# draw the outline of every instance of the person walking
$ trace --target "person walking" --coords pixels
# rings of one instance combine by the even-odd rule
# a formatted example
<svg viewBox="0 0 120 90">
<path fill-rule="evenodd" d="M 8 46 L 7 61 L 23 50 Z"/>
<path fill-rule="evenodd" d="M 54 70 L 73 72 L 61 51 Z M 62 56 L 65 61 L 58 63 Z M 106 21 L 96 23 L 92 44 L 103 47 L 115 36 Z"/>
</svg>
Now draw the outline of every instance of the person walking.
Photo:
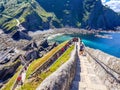
<svg viewBox="0 0 120 90">
<path fill-rule="evenodd" d="M 83 42 L 82 41 L 81 39 L 80 44 L 80 55 L 83 55 L 84 53 L 85 46 Z"/>
</svg>

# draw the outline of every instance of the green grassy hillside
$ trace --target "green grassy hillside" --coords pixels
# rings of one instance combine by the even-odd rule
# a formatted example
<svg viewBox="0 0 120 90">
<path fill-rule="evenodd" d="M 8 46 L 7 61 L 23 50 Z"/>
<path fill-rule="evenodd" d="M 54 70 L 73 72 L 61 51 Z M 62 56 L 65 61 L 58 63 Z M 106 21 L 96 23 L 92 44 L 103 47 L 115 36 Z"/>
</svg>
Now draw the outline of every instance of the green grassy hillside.
<svg viewBox="0 0 120 90">
<path fill-rule="evenodd" d="M 59 23 L 59 21 L 54 14 L 54 13 L 47 12 L 34 0 L 16 0 L 12 1 L 14 0 L 2 1 L 4 0 L 0 1 L 1 5 L 2 8 L 2 6 L 4 7 L 2 11 L 1 9 L 0 19 L 0 23 L 1 29 L 2 27 L 5 31 L 10 30 L 8 31 L 12 30 L 16 30 L 16 27 L 17 23 L 16 19 L 18 19 L 23 26 L 29 30 L 43 29 L 47 29 L 53 27 L 52 23 L 54 22 Z"/>
<path fill-rule="evenodd" d="M 35 30 L 40 30 L 52 28 L 56 27 L 57 28 L 69 26 L 71 27 L 82 28 L 93 29 L 91 28 L 98 29 L 100 28 L 105 29 L 113 29 L 118 26 L 120 26 L 120 14 L 116 13 L 107 7 L 103 6 L 101 2 L 101 0 L 0 0 L 0 28 L 4 29 L 4 31 L 9 32 L 10 32 L 13 30 L 17 30 L 17 26 L 16 28 L 17 23 L 16 19 L 18 19 L 23 26 L 24 27 L 29 31 L 30 30 L 34 31 Z M 114 21 L 113 19 L 114 17 Z"/>
</svg>

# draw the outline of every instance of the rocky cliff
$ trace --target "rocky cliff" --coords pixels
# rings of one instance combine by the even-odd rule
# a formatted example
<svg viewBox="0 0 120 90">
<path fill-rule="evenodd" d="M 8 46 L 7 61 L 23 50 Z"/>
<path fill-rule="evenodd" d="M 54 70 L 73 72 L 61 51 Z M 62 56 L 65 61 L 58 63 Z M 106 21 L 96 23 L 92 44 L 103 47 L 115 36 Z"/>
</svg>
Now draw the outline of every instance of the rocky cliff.
<svg viewBox="0 0 120 90">
<path fill-rule="evenodd" d="M 17 24 L 18 24 L 17 20 L 19 20 L 19 21 L 22 25 L 24 27 L 28 30 L 32 30 L 45 29 L 51 28 L 51 27 L 55 25 L 52 25 L 52 21 L 57 23 L 57 19 L 54 14 L 55 13 L 50 13 L 45 11 L 35 0 L 23 0 L 25 1 L 21 0 L 0 0 L 0 27 L 6 32 L 11 32 L 12 30 L 16 30 L 17 28 Z"/>
<path fill-rule="evenodd" d="M 5 67 L 0 68 L 0 82 L 1 80 L 4 84 L 4 81 L 6 81 L 13 76 L 13 75 L 16 71 L 18 67 L 19 67 L 21 63 L 20 60 L 16 60 L 18 61 L 12 62 L 12 64 L 4 66 Z M 1 64 L 1 66 L 2 66 L 2 65 Z M 0 87 L 1 87 L 1 86 L 0 85 Z"/>
<path fill-rule="evenodd" d="M 16 18 L 19 20 L 23 27 L 24 27 L 28 30 L 36 30 L 40 29 L 40 30 L 52 28 L 56 27 L 57 28 L 69 26 L 71 27 L 92 29 L 100 29 L 98 28 L 107 29 L 113 29 L 118 26 L 120 26 L 120 14 L 116 13 L 110 9 L 108 8 L 110 7 L 104 6 L 102 5 L 101 0 L 60 0 L 23 0 L 0 0 L 0 28 L 4 29 L 5 32 L 10 32 L 17 29 L 17 22 Z"/>
</svg>

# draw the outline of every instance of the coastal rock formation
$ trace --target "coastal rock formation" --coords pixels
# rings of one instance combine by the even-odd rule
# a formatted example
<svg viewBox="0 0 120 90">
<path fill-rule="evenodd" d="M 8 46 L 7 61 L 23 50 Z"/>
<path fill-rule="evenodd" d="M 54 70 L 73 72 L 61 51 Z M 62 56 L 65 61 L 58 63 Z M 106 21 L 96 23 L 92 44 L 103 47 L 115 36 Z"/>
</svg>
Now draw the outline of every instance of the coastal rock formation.
<svg viewBox="0 0 120 90">
<path fill-rule="evenodd" d="M 39 43 L 35 41 L 30 42 L 29 44 L 25 46 L 22 50 L 26 52 L 24 57 L 26 57 L 24 58 L 28 61 L 29 60 L 33 60 L 43 56 L 45 54 L 52 49 L 57 46 L 57 43 L 56 42 L 52 43 L 49 43 L 47 39 L 40 41 Z"/>
<path fill-rule="evenodd" d="M 24 47 L 22 49 L 26 51 L 33 49 L 37 49 L 38 47 L 35 41 L 33 41 L 31 42 Z"/>
<path fill-rule="evenodd" d="M 15 40 L 24 39 L 29 40 L 33 39 L 27 34 L 21 31 L 16 31 L 18 32 L 14 33 L 15 34 L 11 37 Z"/>
<path fill-rule="evenodd" d="M 33 60 L 39 58 L 39 52 L 36 50 L 30 50 L 26 52 L 25 56 L 26 60 Z"/>
<path fill-rule="evenodd" d="M 89 55 L 87 55 L 88 58 L 94 68 L 95 71 L 97 75 L 98 75 L 105 85 L 109 87 L 109 90 L 119 90 L 120 88 L 120 59 L 104 53 L 99 50 L 95 50 L 87 47 L 86 50 L 88 51 Z M 93 58 L 92 59 L 90 55 L 92 55 Z"/>
<path fill-rule="evenodd" d="M 42 41 L 39 46 L 43 46 L 41 47 L 45 48 L 49 46 L 48 43 L 47 39 L 46 39 Z"/>
<path fill-rule="evenodd" d="M 57 27 L 55 28 L 66 27 L 84 28 L 91 29 L 114 29 L 119 26 L 120 26 L 120 14 L 113 11 L 108 7 L 102 5 L 101 0 L 63 0 L 61 1 L 51 0 L 11 0 L 4 0 L 0 1 L 0 28 L 5 29 L 3 30 L 7 33 L 14 31 L 12 30 L 17 30 L 17 20 L 21 22 L 20 23 L 27 31 L 31 30 L 33 31 L 38 30 L 42 30 Z"/>
</svg>

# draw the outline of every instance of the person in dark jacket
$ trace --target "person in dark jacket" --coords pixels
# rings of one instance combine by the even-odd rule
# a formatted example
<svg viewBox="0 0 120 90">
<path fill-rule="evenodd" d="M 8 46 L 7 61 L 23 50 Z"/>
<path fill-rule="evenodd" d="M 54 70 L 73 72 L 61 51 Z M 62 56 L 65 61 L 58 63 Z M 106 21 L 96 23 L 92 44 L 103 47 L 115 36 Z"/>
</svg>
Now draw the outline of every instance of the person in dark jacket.
<svg viewBox="0 0 120 90">
<path fill-rule="evenodd" d="M 80 55 L 83 55 L 85 46 L 84 45 L 81 39 L 80 44 Z"/>
</svg>

